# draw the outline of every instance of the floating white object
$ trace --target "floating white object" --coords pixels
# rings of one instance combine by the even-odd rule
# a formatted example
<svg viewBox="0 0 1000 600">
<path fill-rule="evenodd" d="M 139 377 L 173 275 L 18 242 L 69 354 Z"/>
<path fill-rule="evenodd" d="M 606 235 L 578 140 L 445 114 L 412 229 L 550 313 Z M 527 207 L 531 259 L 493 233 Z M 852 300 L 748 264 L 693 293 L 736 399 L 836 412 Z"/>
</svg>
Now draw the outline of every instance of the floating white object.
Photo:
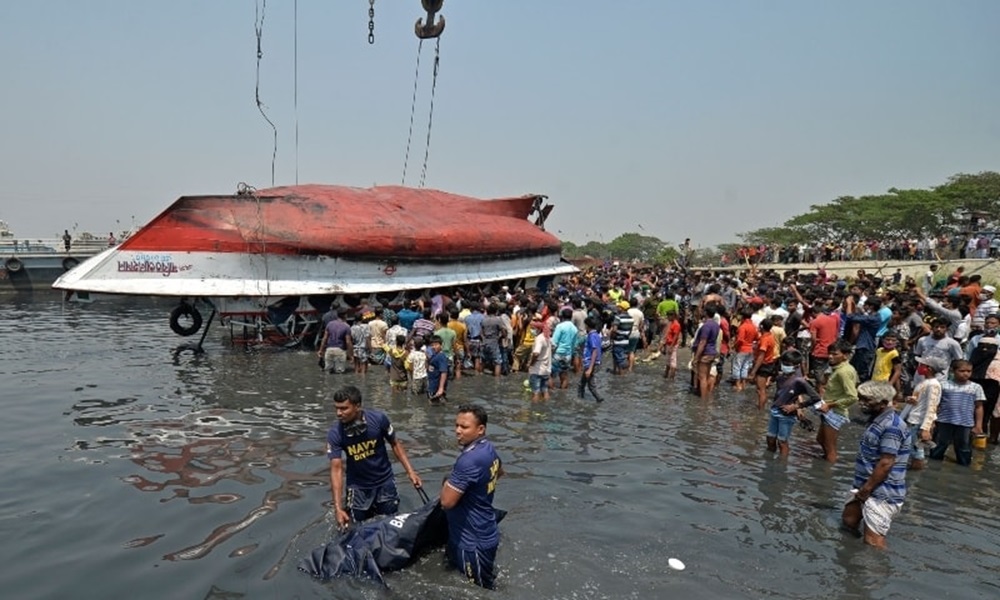
<svg viewBox="0 0 1000 600">
<path fill-rule="evenodd" d="M 680 560 L 676 558 L 671 558 L 667 561 L 670 568 L 680 571 L 685 569 L 685 564 Z"/>
</svg>

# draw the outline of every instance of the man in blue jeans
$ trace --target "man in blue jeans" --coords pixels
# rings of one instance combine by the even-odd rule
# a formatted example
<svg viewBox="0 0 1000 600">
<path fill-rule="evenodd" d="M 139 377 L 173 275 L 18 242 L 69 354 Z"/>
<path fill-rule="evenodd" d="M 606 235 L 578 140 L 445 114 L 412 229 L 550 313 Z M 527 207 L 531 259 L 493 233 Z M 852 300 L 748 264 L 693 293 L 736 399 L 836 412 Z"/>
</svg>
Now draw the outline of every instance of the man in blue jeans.
<svg viewBox="0 0 1000 600">
<path fill-rule="evenodd" d="M 780 371 L 777 376 L 775 396 L 771 407 L 767 433 L 767 447 L 770 452 L 779 451 L 782 456 L 787 456 L 789 452 L 788 442 L 793 428 L 798 419 L 797 414 L 799 409 L 821 402 L 821 397 L 812 385 L 802 376 L 801 369 L 803 354 L 797 350 L 787 350 L 780 356 Z M 799 400 L 802 395 L 808 397 L 804 402 Z"/>
</svg>

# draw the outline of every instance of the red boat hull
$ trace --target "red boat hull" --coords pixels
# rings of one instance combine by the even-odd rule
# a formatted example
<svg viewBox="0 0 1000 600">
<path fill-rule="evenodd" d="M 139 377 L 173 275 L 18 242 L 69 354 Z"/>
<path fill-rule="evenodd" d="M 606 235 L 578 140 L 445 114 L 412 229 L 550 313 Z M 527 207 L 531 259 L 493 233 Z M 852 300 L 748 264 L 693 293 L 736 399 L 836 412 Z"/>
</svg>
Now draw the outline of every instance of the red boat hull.
<svg viewBox="0 0 1000 600">
<path fill-rule="evenodd" d="M 364 189 L 306 184 L 227 196 L 184 196 L 119 246 L 111 248 L 60 277 L 52 287 L 77 292 L 212 298 L 267 298 L 335 294 L 368 294 L 452 286 L 476 286 L 499 281 L 547 281 L 577 271 L 561 258 L 561 243 L 541 227 L 551 208 L 539 195 L 484 201 L 433 190 L 387 187 Z"/>
<path fill-rule="evenodd" d="M 251 194 L 228 196 L 184 196 L 121 245 L 122 251 L 157 252 L 265 253 L 275 255 L 313 255 L 410 260 L 452 260 L 560 253 L 561 241 L 527 219 L 534 211 L 541 210 L 541 196 L 534 195 L 496 200 L 480 200 L 435 190 L 388 186 L 366 189 L 341 186 L 305 185 L 264 189 Z"/>
</svg>

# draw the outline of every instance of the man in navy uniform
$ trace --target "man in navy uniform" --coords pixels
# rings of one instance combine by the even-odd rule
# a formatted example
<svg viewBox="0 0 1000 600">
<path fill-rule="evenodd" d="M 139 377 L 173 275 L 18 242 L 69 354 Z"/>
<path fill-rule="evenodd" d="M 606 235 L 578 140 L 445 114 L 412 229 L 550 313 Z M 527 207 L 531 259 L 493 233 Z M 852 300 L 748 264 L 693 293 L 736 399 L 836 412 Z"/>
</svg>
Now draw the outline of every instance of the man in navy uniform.
<svg viewBox="0 0 1000 600">
<path fill-rule="evenodd" d="M 493 589 L 496 575 L 495 560 L 500 538 L 493 500 L 497 480 L 503 474 L 502 463 L 492 444 L 486 439 L 487 413 L 483 407 L 476 405 L 463 405 L 458 408 L 455 424 L 455 433 L 462 450 L 443 486 L 440 496 L 441 507 L 446 511 L 449 530 L 447 553 L 450 563 L 461 570 L 468 578 L 484 588 Z"/>
<path fill-rule="evenodd" d="M 380 411 L 362 408 L 362 394 L 356 386 L 345 386 L 334 393 L 334 404 L 338 421 L 330 428 L 327 438 L 327 453 L 330 460 L 330 477 L 335 515 L 340 526 L 345 526 L 352 520 L 357 522 L 379 515 L 392 515 L 398 511 L 399 497 L 386 447 L 386 441 L 402 465 L 414 487 L 420 488 L 423 482 L 411 465 L 402 444 L 397 438 L 387 415 Z M 345 452 L 347 495 L 344 503 L 344 491 Z"/>
</svg>

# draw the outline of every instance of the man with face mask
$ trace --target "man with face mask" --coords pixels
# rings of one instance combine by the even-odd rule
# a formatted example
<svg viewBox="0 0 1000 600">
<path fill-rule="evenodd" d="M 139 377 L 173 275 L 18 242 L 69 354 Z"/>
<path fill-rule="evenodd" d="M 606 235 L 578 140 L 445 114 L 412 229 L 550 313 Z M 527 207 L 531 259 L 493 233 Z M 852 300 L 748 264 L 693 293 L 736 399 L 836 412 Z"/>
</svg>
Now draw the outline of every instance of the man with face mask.
<svg viewBox="0 0 1000 600">
<path fill-rule="evenodd" d="M 768 450 L 772 452 L 779 451 L 783 457 L 789 453 L 789 440 L 793 427 L 798 419 L 797 412 L 806 406 L 818 404 L 822 399 L 812 385 L 803 377 L 801 369 L 804 359 L 802 353 L 797 350 L 787 350 L 779 357 L 780 369 L 776 379 L 776 389 L 770 412 L 766 441 Z M 808 399 L 804 401 L 800 400 L 804 395 Z"/>
<path fill-rule="evenodd" d="M 864 543 L 880 548 L 885 548 L 885 539 L 893 519 L 900 511 L 906 495 L 906 484 L 905 479 L 911 444 L 909 429 L 893 408 L 892 400 L 896 392 L 892 385 L 885 382 L 869 381 L 860 385 L 857 391 L 861 409 L 868 419 L 868 426 L 861 437 L 852 490 L 843 510 L 842 519 L 844 526 L 853 531 L 863 533 Z"/>
<path fill-rule="evenodd" d="M 906 405 L 900 413 L 900 417 L 905 421 L 910 428 L 913 439 L 911 469 L 919 470 L 924 468 L 926 459 L 925 452 L 926 448 L 933 447 L 932 438 L 933 429 L 941 396 L 941 383 L 935 375 L 948 369 L 948 363 L 939 357 L 918 357 L 917 373 L 924 380 L 914 388 L 912 395 L 906 398 Z"/>
</svg>

